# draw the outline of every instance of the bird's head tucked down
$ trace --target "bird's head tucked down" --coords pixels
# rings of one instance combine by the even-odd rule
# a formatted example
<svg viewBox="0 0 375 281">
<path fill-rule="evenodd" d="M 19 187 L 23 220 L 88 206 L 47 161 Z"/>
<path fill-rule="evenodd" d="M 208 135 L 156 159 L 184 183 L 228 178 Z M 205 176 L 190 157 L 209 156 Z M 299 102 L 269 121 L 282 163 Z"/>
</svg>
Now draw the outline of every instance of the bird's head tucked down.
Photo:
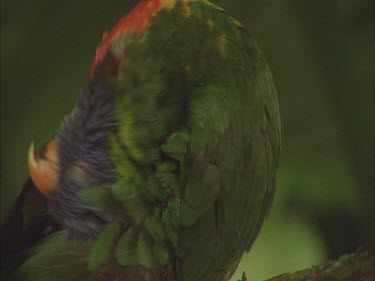
<svg viewBox="0 0 375 281">
<path fill-rule="evenodd" d="M 136 34 L 142 34 L 149 24 L 151 17 L 161 9 L 165 9 L 170 6 L 162 4 L 169 1 L 149 0 L 143 0 L 127 15 L 123 16 L 110 32 L 106 32 L 103 37 L 103 42 L 99 45 L 92 65 L 88 82 L 82 91 L 72 114 L 66 120 L 52 141 L 35 152 L 32 144 L 29 153 L 29 165 L 30 175 L 36 187 L 46 196 L 51 213 L 65 228 L 69 237 L 75 237 L 84 239 L 88 237 L 96 237 L 108 219 L 95 213 L 92 208 L 82 199 L 79 193 L 82 189 L 93 186 L 93 188 L 106 187 L 114 183 L 115 177 L 109 154 L 109 136 L 115 129 L 116 125 L 113 117 L 114 109 L 114 88 L 110 80 L 117 76 L 119 66 L 124 59 L 124 52 L 127 36 L 132 36 Z"/>
<path fill-rule="evenodd" d="M 47 199 L 49 209 L 56 220 L 60 222 L 67 232 L 68 237 L 83 239 L 96 237 L 108 218 L 104 214 L 99 215 L 82 197 L 79 193 L 85 188 L 104 188 L 113 183 L 114 179 L 113 167 L 109 158 L 109 145 L 108 140 L 109 134 L 116 128 L 112 117 L 113 111 L 112 93 L 110 87 L 106 86 L 102 78 L 94 76 L 83 89 L 73 112 L 65 121 L 54 139 L 40 149 L 35 151 L 32 143 L 29 152 L 29 171 L 34 184 Z"/>
<path fill-rule="evenodd" d="M 97 188 L 110 186 L 115 180 L 114 169 L 109 156 L 109 137 L 116 127 L 114 115 L 114 94 L 113 79 L 117 77 L 120 65 L 124 60 L 124 51 L 126 46 L 127 36 L 132 36 L 136 34 L 142 34 L 149 24 L 151 17 L 161 9 L 169 7 L 161 4 L 169 1 L 143 0 L 127 15 L 123 16 L 110 32 L 104 34 L 103 41 L 98 48 L 91 69 L 88 82 L 82 91 L 73 112 L 66 120 L 52 141 L 35 152 L 32 144 L 29 153 L 29 165 L 30 175 L 36 187 L 46 196 L 51 213 L 63 226 L 67 232 L 69 237 L 75 237 L 84 239 L 88 237 L 96 237 L 109 218 L 95 213 L 92 207 L 84 201 L 79 192 L 88 187 Z"/>
<path fill-rule="evenodd" d="M 102 276 L 107 280 L 156 280 L 162 278 L 185 280 L 223 281 L 231 278 L 243 254 L 250 249 L 271 206 L 275 190 L 276 174 L 280 150 L 280 121 L 277 97 L 272 76 L 262 53 L 244 27 L 218 7 L 208 1 L 164 0 L 140 0 L 139 4 L 106 34 L 98 48 L 90 70 L 88 81 L 81 92 L 72 114 L 68 116 L 51 141 L 39 150 L 30 147 L 29 156 L 30 175 L 34 184 L 47 199 L 42 198 L 29 181 L 28 185 L 43 203 L 43 215 L 46 201 L 51 215 L 64 231 L 56 233 L 56 237 L 65 231 L 69 239 L 61 239 L 62 246 L 55 251 L 58 258 L 61 248 L 66 261 L 73 256 L 65 254 L 67 248 L 80 258 L 84 278 Z M 49 251 L 45 251 L 46 264 L 40 263 L 40 255 L 36 256 L 37 268 L 31 261 L 32 271 L 38 272 L 48 270 L 51 276 L 56 271 L 65 269 L 57 258 L 56 270 L 49 261 Z M 122 275 L 123 270 L 136 269 L 137 277 Z M 115 275 L 113 279 L 107 278 L 107 271 Z M 69 280 L 81 280 L 72 276 Z"/>
</svg>

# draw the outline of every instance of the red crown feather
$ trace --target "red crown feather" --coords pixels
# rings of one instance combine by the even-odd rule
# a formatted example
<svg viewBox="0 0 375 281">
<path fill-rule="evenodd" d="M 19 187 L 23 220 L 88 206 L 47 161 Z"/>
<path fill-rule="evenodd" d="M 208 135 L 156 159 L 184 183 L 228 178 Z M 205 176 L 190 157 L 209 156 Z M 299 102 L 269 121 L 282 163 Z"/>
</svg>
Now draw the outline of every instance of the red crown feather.
<svg viewBox="0 0 375 281">
<path fill-rule="evenodd" d="M 160 0 L 141 0 L 128 14 L 122 17 L 109 33 L 107 32 L 104 33 L 102 43 L 98 46 L 94 60 L 91 67 L 90 75 L 91 77 L 96 66 L 99 62 L 103 60 L 108 51 L 111 41 L 116 37 L 125 35 L 129 33 L 139 33 L 143 31 L 147 28 L 150 21 L 151 17 L 155 14 L 160 10 L 161 2 Z"/>
</svg>

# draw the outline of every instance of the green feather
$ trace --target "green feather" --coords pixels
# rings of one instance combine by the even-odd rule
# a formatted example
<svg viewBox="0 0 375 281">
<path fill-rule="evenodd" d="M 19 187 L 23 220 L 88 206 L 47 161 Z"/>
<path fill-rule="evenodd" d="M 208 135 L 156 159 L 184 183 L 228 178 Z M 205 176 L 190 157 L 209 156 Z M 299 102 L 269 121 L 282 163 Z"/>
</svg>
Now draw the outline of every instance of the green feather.
<svg viewBox="0 0 375 281">
<path fill-rule="evenodd" d="M 90 256 L 88 262 L 88 267 L 91 272 L 96 270 L 107 261 L 112 250 L 120 233 L 121 229 L 120 225 L 116 223 L 108 225 L 102 232 L 95 243 L 91 251 Z"/>
<path fill-rule="evenodd" d="M 275 177 L 280 151 L 280 123 L 278 103 L 272 77 L 263 55 L 245 29 L 223 10 L 205 1 L 192 1 L 178 1 L 172 10 L 161 10 L 155 15 L 144 33 L 115 36 L 108 49 L 117 48 L 113 53 L 119 64 L 118 72 L 109 85 L 114 92 L 114 108 L 113 120 L 117 127 L 109 136 L 109 153 L 116 179 L 112 186 L 88 187 L 80 194 L 90 205 L 93 212 L 110 214 L 121 225 L 114 223 L 108 225 L 93 246 L 91 241 L 82 252 L 75 248 L 72 241 L 61 240 L 57 243 L 47 242 L 46 247 L 57 245 L 54 249 L 40 247 L 20 269 L 19 273 L 33 272 L 33 280 L 56 280 L 55 276 L 67 281 L 81 278 L 86 275 L 86 280 L 118 280 L 125 269 L 129 280 L 149 280 L 161 272 L 169 272 L 167 280 L 182 281 L 229 281 L 244 253 L 250 249 L 270 208 L 275 188 Z M 49 267 L 42 270 L 37 269 L 37 264 Z M 68 270 L 72 272 L 68 279 L 64 275 Z M 112 274 L 110 278 L 103 279 L 108 272 Z"/>
<path fill-rule="evenodd" d="M 190 172 L 189 172 L 185 195 L 184 199 L 181 203 L 180 216 L 180 222 L 183 227 L 189 227 L 199 219 L 206 210 L 212 206 L 217 197 L 220 188 L 218 171 L 216 166 L 208 163 L 203 154 L 203 151 L 195 158 Z"/>
<path fill-rule="evenodd" d="M 136 265 L 138 262 L 136 243 L 138 235 L 138 231 L 134 227 L 130 227 L 127 231 L 123 233 L 116 246 L 115 251 L 115 256 L 118 263 L 125 266 L 130 265 Z"/>
<path fill-rule="evenodd" d="M 126 42 L 127 58 L 123 68 L 123 78 L 116 83 L 119 89 L 116 104 L 120 128 L 119 138 L 112 138 L 114 147 L 122 147 L 118 152 L 126 156 L 119 160 L 127 165 L 128 157 L 132 159 L 132 168 L 121 174 L 126 178 L 137 178 L 137 195 L 140 201 L 150 206 L 142 220 L 134 219 L 146 230 L 153 243 L 144 243 L 144 253 L 151 253 L 150 247 L 167 242 L 172 246 L 172 256 L 177 254 L 179 273 L 185 281 L 206 281 L 227 280 L 233 273 L 243 253 L 250 248 L 270 207 L 274 191 L 276 166 L 278 161 L 280 125 L 277 101 L 271 75 L 262 54 L 244 29 L 221 9 L 201 1 L 191 1 L 186 4 L 190 12 L 187 17 L 185 4 L 179 3 L 170 12 L 162 11 L 152 19 L 149 29 L 142 39 Z M 148 68 L 142 70 L 138 67 L 147 61 Z M 114 161 L 120 157 L 114 154 Z M 155 250 L 153 258 L 158 259 Z M 141 85 L 134 83 L 142 80 Z"/>
<path fill-rule="evenodd" d="M 49 280 L 53 281 L 66 280 L 70 281 L 77 280 L 84 280 L 84 276 L 88 276 L 87 261 L 85 257 L 88 253 L 88 246 L 84 243 L 67 243 L 64 232 L 58 232 L 50 237 L 33 249 L 28 260 L 11 276 L 9 280 L 15 280 L 19 281 L 24 280 Z"/>
<path fill-rule="evenodd" d="M 155 260 L 153 252 L 153 246 L 152 248 L 153 243 L 151 238 L 146 231 L 142 231 L 139 236 L 137 243 L 136 250 L 137 251 L 138 263 L 146 267 L 150 267 L 154 265 L 155 265 Z"/>
</svg>

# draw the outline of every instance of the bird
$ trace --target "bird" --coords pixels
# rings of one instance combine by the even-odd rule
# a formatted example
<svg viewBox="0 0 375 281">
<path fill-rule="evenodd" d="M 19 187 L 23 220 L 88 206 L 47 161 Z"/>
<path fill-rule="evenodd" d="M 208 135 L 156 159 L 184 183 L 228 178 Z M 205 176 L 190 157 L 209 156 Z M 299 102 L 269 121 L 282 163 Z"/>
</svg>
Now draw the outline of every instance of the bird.
<svg viewBox="0 0 375 281">
<path fill-rule="evenodd" d="M 17 198 L 0 231 L 2 247 L 2 272 L 4 280 L 45 281 L 75 280 L 110 281 L 230 281 L 243 255 L 250 250 L 270 209 L 274 197 L 280 150 L 280 111 L 272 75 L 264 55 L 244 26 L 221 8 L 206 0 L 141 0 L 128 14 L 124 15 L 110 31 L 105 33 L 99 45 L 85 84 L 78 97 L 73 111 L 64 120 L 52 139 L 39 149 L 31 144 L 28 155 L 29 178 Z"/>
</svg>

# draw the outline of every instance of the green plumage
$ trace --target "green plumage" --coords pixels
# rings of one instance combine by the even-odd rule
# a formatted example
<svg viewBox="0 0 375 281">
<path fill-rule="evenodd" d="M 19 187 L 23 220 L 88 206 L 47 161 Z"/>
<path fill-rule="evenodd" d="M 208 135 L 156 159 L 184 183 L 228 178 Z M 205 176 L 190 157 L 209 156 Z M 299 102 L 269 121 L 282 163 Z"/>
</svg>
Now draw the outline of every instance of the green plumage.
<svg viewBox="0 0 375 281">
<path fill-rule="evenodd" d="M 116 38 L 110 48 L 121 62 L 118 76 L 110 80 L 115 93 L 115 120 L 118 126 L 110 136 L 110 154 L 118 181 L 115 185 L 104 188 L 88 188 L 80 194 L 96 207 L 95 211 L 113 214 L 115 222 L 107 226 L 94 245 L 86 245 L 83 252 L 63 240 L 46 242 L 36 250 L 38 254 L 24 264 L 18 274 L 35 269 L 35 259 L 48 259 L 50 252 L 41 248 L 55 247 L 50 251 L 60 252 L 55 260 L 64 259 L 62 249 L 72 256 L 65 267 L 78 268 L 77 274 L 61 279 L 35 278 L 29 280 L 161 280 L 192 281 L 227 281 L 233 274 L 244 252 L 250 249 L 270 208 L 275 188 L 275 176 L 280 147 L 280 125 L 278 103 L 270 71 L 261 52 L 247 32 L 220 8 L 202 1 L 192 1 L 187 3 L 179 2 L 171 11 L 163 10 L 153 16 L 149 27 L 142 35 L 134 34 Z M 78 277 L 84 272 L 86 277 Z"/>
<path fill-rule="evenodd" d="M 149 207 L 145 216 L 137 220 L 140 228 L 145 227 L 154 245 L 171 245 L 177 262 L 178 276 L 185 281 L 228 280 L 234 271 L 243 253 L 250 248 L 270 207 L 274 191 L 276 166 L 278 160 L 280 131 L 278 107 L 271 74 L 262 55 L 247 33 L 224 12 L 211 5 L 197 1 L 188 4 L 190 13 L 186 16 L 186 7 L 179 5 L 171 11 L 162 11 L 153 19 L 149 29 L 141 39 L 136 36 L 127 42 L 125 63 L 120 66 L 123 70 L 116 84 L 118 88 L 116 106 L 120 127 L 113 137 L 113 147 L 121 147 L 113 152 L 116 166 L 123 177 L 136 182 L 134 188 L 138 193 L 137 198 Z M 150 217 L 155 222 L 154 232 L 146 227 Z M 167 164 L 170 169 L 165 171 L 164 180 L 157 173 Z M 175 201 L 175 213 L 169 211 L 167 205 Z M 176 219 L 165 218 L 165 212 Z"/>
</svg>

